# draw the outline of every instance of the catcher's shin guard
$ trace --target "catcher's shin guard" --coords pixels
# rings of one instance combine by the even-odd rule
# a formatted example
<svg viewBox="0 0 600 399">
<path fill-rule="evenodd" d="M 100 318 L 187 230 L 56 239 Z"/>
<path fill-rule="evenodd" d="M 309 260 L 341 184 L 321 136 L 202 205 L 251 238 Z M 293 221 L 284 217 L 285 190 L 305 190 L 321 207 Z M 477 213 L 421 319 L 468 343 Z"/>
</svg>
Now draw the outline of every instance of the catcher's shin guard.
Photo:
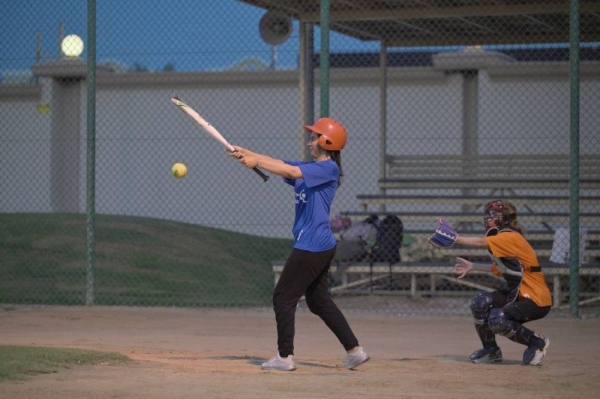
<svg viewBox="0 0 600 399">
<path fill-rule="evenodd" d="M 483 320 L 488 318 L 493 302 L 493 298 L 491 294 L 486 292 L 482 292 L 474 296 L 471 301 L 470 307 L 472 315 L 476 319 Z"/>
<path fill-rule="evenodd" d="M 475 319 L 474 324 L 477 334 L 484 348 L 493 348 L 498 346 L 495 339 L 495 334 L 490 328 L 488 324 L 485 320 L 479 320 Z"/>
<path fill-rule="evenodd" d="M 493 348 L 498 346 L 495 340 L 495 335 L 488 325 L 488 316 L 493 302 L 492 295 L 486 292 L 483 292 L 473 297 L 470 306 L 474 321 L 475 328 L 484 348 Z"/>
<path fill-rule="evenodd" d="M 530 330 L 521 324 L 506 317 L 502 309 L 492 309 L 488 321 L 491 330 L 496 334 L 504 336 L 513 341 L 529 347 L 534 336 L 534 332 Z M 537 338 L 535 340 L 537 343 Z"/>
</svg>

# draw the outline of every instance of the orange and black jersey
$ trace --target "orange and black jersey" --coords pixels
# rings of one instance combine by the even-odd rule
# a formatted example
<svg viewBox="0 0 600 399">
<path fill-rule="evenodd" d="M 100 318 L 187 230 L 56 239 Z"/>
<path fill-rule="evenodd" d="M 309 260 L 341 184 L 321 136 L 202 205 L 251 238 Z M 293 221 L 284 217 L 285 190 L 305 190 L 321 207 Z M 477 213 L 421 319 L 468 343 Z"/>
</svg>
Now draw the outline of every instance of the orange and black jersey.
<svg viewBox="0 0 600 399">
<path fill-rule="evenodd" d="M 488 247 L 492 257 L 492 273 L 505 279 L 511 292 L 510 297 L 514 300 L 517 298 L 529 298 L 535 302 L 539 307 L 552 306 L 552 301 L 550 291 L 547 285 L 536 255 L 534 250 L 522 234 L 512 230 L 502 230 L 496 235 L 486 237 Z"/>
</svg>

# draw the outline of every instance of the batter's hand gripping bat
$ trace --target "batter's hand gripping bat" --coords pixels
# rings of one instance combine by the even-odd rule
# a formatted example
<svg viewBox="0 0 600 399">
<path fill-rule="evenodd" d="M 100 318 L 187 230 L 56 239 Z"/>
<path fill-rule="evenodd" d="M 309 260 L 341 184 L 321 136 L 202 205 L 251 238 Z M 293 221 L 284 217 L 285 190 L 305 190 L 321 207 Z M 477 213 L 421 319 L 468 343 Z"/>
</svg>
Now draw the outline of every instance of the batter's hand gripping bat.
<svg viewBox="0 0 600 399">
<path fill-rule="evenodd" d="M 234 152 L 235 150 L 225 139 L 219 132 L 218 130 L 209 123 L 200 115 L 197 112 L 175 95 L 171 96 L 171 102 L 178 106 L 178 108 L 184 112 L 189 116 L 197 123 L 212 137 L 219 142 L 225 146 L 228 151 Z M 256 167 L 252 169 L 258 174 L 258 175 L 262 177 L 263 181 L 269 180 L 269 176 L 265 175 L 261 170 Z"/>
</svg>

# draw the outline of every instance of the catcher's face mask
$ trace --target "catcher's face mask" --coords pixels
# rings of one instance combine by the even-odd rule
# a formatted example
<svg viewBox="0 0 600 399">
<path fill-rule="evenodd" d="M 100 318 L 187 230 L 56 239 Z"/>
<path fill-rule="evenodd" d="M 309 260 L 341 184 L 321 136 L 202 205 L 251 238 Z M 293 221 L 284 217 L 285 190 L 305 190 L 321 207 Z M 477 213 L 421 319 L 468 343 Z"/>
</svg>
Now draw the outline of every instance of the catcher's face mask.
<svg viewBox="0 0 600 399">
<path fill-rule="evenodd" d="M 484 226 L 488 229 L 495 227 L 501 228 L 505 225 L 508 225 L 511 220 L 516 219 L 516 212 L 513 205 L 509 203 L 505 203 L 501 200 L 495 200 L 487 203 L 485 207 Z"/>
<path fill-rule="evenodd" d="M 491 228 L 496 227 L 498 228 L 502 226 L 503 222 L 503 217 L 502 212 L 501 212 L 494 210 L 489 210 L 484 216 L 484 225 L 486 229 L 487 230 Z"/>
</svg>

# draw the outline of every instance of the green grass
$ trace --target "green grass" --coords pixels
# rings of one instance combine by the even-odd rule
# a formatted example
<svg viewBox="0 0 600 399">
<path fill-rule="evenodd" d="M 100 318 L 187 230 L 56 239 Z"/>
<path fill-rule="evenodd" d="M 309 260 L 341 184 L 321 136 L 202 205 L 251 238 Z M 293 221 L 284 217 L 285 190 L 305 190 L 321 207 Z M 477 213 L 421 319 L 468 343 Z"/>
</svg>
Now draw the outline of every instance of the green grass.
<svg viewBox="0 0 600 399">
<path fill-rule="evenodd" d="M 245 307 L 270 306 L 273 286 L 273 275 L 270 261 L 286 258 L 292 247 L 292 240 L 259 237 L 212 228 L 157 219 L 117 216 L 98 215 L 96 219 L 94 285 L 95 305 L 203 307 Z M 86 216 L 81 214 L 0 214 L 0 303 L 14 304 L 85 305 L 86 285 Z"/>
<path fill-rule="evenodd" d="M 95 365 L 103 364 L 112 365 L 125 363 L 131 361 L 128 357 L 115 353 L 76 349 L 54 348 L 31 347 L 23 346 L 0 346 L 0 382 L 7 380 L 24 380 L 31 376 L 39 374 L 55 373 L 65 368 L 69 368 L 75 365 Z"/>
</svg>

